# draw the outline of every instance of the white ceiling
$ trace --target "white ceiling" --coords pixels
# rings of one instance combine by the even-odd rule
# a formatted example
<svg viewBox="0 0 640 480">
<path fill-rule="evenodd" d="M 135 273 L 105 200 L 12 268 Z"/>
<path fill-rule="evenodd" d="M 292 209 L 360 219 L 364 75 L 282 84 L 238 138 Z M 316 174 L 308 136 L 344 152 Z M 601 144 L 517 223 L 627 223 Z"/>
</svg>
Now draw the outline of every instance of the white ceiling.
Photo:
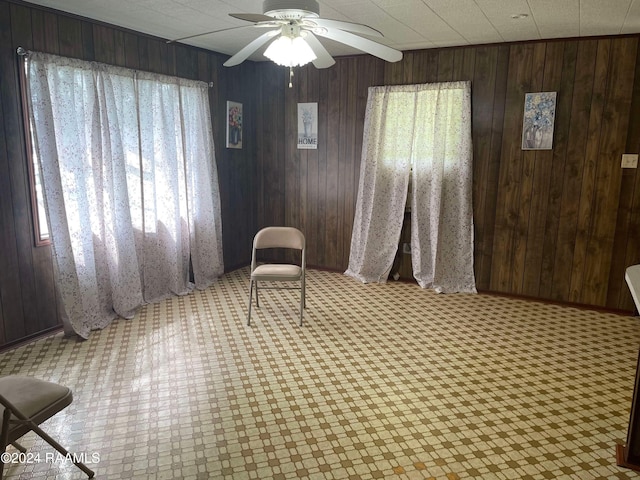
<svg viewBox="0 0 640 480">
<path fill-rule="evenodd" d="M 381 42 L 400 50 L 406 50 L 527 40 L 640 33 L 640 0 L 320 0 L 320 17 L 366 24 L 380 31 L 386 36 Z M 174 39 L 205 32 L 251 24 L 229 17 L 227 13 L 262 13 L 262 0 L 31 0 L 30 3 L 49 7 L 167 39 Z M 232 55 L 265 30 L 248 27 L 186 40 L 182 43 Z M 322 38 L 323 43 L 334 57 L 359 52 Z M 264 48 L 250 58 L 254 60 L 264 60 L 261 54 Z M 513 19 L 517 14 L 527 14 L 525 18 Z"/>
</svg>

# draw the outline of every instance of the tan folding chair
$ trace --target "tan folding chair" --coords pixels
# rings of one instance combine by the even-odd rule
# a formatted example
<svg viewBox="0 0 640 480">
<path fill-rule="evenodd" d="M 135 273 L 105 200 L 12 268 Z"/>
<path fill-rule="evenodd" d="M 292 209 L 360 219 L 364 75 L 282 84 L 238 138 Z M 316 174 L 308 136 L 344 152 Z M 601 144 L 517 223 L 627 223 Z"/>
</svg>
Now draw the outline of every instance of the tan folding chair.
<svg viewBox="0 0 640 480">
<path fill-rule="evenodd" d="M 71 459 L 75 465 L 91 478 L 94 476 L 94 472 L 87 467 L 41 429 L 38 425 L 45 421 L 72 403 L 72 393 L 70 389 L 64 386 L 30 377 L 8 376 L 0 378 L 0 400 L 2 416 L 2 423 L 0 437 L 0 453 L 6 452 L 6 448 L 10 443 L 21 452 L 26 454 L 26 449 L 16 441 L 31 430 L 37 434 L 64 456 Z M 4 459 L 0 463 L 0 480 L 3 475 Z"/>
<path fill-rule="evenodd" d="M 255 285 L 255 292 L 256 306 L 259 307 L 259 284 L 263 282 L 300 282 L 298 287 L 287 287 L 275 285 L 260 288 L 287 289 L 300 289 L 300 327 L 303 323 L 303 311 L 306 306 L 305 289 L 305 275 L 306 265 L 305 238 L 301 231 L 292 227 L 266 227 L 259 231 L 254 238 L 252 254 L 247 325 L 250 325 L 253 291 Z M 294 264 L 265 264 L 257 265 L 256 251 L 264 248 L 282 248 L 300 250 L 300 265 Z"/>
</svg>

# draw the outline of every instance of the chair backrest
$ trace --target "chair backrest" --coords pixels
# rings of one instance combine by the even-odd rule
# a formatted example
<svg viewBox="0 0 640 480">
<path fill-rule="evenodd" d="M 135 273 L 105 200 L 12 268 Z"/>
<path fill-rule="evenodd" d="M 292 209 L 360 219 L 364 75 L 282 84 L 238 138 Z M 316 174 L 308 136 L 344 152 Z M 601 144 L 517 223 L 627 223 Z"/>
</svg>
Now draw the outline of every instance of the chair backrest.
<svg viewBox="0 0 640 480">
<path fill-rule="evenodd" d="M 301 231 L 292 227 L 265 227 L 257 233 L 254 239 L 254 249 L 275 248 L 288 248 L 301 250 L 305 250 L 305 238 Z"/>
</svg>

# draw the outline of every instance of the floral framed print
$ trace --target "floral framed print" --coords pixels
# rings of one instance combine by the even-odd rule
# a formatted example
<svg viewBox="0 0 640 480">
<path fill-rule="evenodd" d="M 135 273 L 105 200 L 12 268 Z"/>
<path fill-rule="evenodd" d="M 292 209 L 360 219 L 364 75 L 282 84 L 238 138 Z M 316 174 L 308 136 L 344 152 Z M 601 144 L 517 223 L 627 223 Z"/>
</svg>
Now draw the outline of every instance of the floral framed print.
<svg viewBox="0 0 640 480">
<path fill-rule="evenodd" d="M 318 103 L 298 103 L 298 138 L 297 149 L 318 149 Z"/>
<path fill-rule="evenodd" d="M 243 133 L 242 129 L 243 115 L 243 110 L 242 103 L 227 101 L 227 120 L 226 143 L 226 148 L 242 149 L 242 137 Z"/>
<path fill-rule="evenodd" d="M 522 150 L 548 150 L 552 149 L 553 143 L 553 139 L 557 92 L 525 93 L 524 112 L 522 142 Z"/>
</svg>

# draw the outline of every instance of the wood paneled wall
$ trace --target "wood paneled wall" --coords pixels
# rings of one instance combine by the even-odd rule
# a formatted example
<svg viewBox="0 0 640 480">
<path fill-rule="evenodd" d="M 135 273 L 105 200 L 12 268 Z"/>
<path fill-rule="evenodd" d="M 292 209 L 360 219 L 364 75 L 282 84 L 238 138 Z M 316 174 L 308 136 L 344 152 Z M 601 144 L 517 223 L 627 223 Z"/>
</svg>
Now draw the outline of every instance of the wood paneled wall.
<svg viewBox="0 0 640 480">
<path fill-rule="evenodd" d="M 260 86 L 258 114 L 265 128 L 258 128 L 256 177 L 257 215 L 258 225 L 281 224 L 300 227 L 308 235 L 308 264 L 340 270 L 347 268 L 358 183 L 365 106 L 368 86 L 466 80 L 472 80 L 474 162 L 475 271 L 478 289 L 630 311 L 634 308 L 623 278 L 626 266 L 640 262 L 640 176 L 636 170 L 621 170 L 621 153 L 638 153 L 640 145 L 640 88 L 638 36 L 549 41 L 428 50 L 408 52 L 401 62 L 390 64 L 365 56 L 342 58 L 330 69 L 301 68 L 295 75 L 293 89 L 286 88 L 286 71 L 263 63 L 256 68 Z M 553 151 L 521 151 L 521 142 L 524 93 L 539 91 L 558 91 Z M 319 102 L 319 150 L 296 150 L 296 103 Z"/>
<path fill-rule="evenodd" d="M 223 68 L 224 56 L 180 45 L 168 45 L 162 40 L 45 9 L 30 6 L 21 2 L 0 0 L 0 345 L 11 343 L 60 324 L 53 275 L 51 247 L 34 247 L 24 134 L 18 76 L 19 59 L 15 52 L 18 46 L 44 52 L 210 82 L 214 83 L 210 97 L 222 206 L 225 267 L 230 270 L 249 262 L 251 240 L 255 230 L 252 189 L 255 142 L 246 142 L 242 150 L 225 149 L 226 100 L 242 101 L 245 111 L 245 138 L 255 138 L 255 90 L 253 83 L 255 65 L 249 62 L 233 69 Z"/>
</svg>

